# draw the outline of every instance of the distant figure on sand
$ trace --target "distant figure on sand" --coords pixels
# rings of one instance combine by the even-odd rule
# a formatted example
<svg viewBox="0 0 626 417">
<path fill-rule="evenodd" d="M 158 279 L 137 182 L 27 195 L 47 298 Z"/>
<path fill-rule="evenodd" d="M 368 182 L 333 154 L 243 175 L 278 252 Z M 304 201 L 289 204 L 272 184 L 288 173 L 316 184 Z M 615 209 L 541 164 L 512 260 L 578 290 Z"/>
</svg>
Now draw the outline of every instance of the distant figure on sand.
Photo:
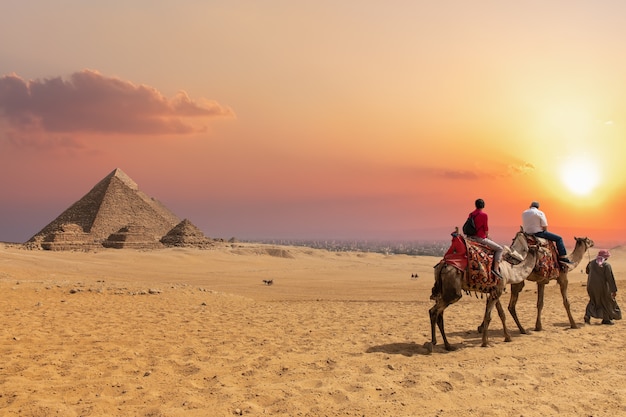
<svg viewBox="0 0 626 417">
<path fill-rule="evenodd" d="M 615 324 L 610 320 L 617 319 L 621 319 L 621 312 L 615 300 L 617 289 L 611 265 L 607 261 L 610 255 L 609 250 L 600 250 L 595 260 L 591 261 L 587 264 L 586 271 L 588 275 L 587 290 L 590 299 L 586 307 L 584 319 L 585 323 L 590 324 L 590 317 L 602 319 L 602 324 L 610 325 Z"/>
<path fill-rule="evenodd" d="M 537 201 L 533 201 L 530 205 L 530 207 L 522 213 L 522 226 L 525 233 L 529 234 L 552 241 L 556 243 L 557 250 L 559 257 L 559 261 L 568 264 L 572 262 L 568 259 L 566 249 L 562 237 L 547 230 L 548 225 L 547 218 L 544 212 L 539 209 L 539 204 Z"/>
<path fill-rule="evenodd" d="M 493 271 L 498 277 L 502 278 L 500 274 L 500 263 L 503 252 L 503 247 L 489 238 L 488 214 L 483 211 L 485 204 L 484 200 L 479 198 L 475 202 L 475 210 L 468 215 L 473 218 L 476 230 L 476 234 L 467 237 L 471 240 L 481 243 L 495 251 L 494 252 Z"/>
</svg>

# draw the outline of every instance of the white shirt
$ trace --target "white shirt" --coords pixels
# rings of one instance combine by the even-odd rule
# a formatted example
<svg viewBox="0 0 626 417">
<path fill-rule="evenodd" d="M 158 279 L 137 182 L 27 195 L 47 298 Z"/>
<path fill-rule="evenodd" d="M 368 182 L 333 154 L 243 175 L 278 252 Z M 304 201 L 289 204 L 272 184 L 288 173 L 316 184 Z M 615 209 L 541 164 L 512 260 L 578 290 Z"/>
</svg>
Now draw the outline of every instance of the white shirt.
<svg viewBox="0 0 626 417">
<path fill-rule="evenodd" d="M 534 207 L 532 207 L 522 212 L 522 221 L 523 229 L 525 233 L 532 234 L 540 232 L 544 230 L 544 227 L 548 226 L 547 220 L 545 214 L 540 210 Z"/>
</svg>

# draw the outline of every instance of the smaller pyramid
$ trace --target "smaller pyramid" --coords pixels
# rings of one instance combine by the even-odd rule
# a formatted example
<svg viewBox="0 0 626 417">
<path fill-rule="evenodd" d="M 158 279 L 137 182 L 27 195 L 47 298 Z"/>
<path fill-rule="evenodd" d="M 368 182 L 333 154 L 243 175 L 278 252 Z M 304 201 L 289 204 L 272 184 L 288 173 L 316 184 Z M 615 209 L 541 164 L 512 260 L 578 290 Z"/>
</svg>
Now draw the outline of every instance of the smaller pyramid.
<svg viewBox="0 0 626 417">
<path fill-rule="evenodd" d="M 166 246 L 173 247 L 206 247 L 214 245 L 214 241 L 206 237 L 201 230 L 191 223 L 188 219 L 184 219 L 173 228 L 164 236 L 161 238 L 160 242 Z"/>
<path fill-rule="evenodd" d="M 101 245 L 108 248 L 123 249 L 157 249 L 163 247 L 160 242 L 154 240 L 154 238 L 147 227 L 140 225 L 130 225 L 123 227 L 115 233 L 112 233 Z"/>
</svg>

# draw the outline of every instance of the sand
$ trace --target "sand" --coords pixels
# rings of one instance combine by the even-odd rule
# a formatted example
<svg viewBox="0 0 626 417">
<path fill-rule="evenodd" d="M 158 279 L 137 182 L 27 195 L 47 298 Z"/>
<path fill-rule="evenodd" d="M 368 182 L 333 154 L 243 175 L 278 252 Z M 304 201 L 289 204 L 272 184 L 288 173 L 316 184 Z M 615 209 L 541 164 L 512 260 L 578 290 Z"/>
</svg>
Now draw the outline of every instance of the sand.
<svg viewBox="0 0 626 417">
<path fill-rule="evenodd" d="M 626 354 L 624 348 L 626 322 L 617 321 L 615 326 L 582 323 L 586 303 L 585 276 L 577 270 L 570 274 L 569 298 L 580 329 L 570 329 L 556 283 L 547 286 L 542 331 L 521 336 L 510 316 L 506 319 L 514 340 L 505 344 L 500 320 L 494 315 L 489 334 L 491 345 L 483 349 L 476 329 L 482 318 L 485 300 L 467 295 L 445 312 L 449 340 L 459 349 L 448 353 L 440 343 L 430 355 L 423 345 L 430 340 L 429 297 L 437 258 L 358 253 L 337 253 L 298 247 L 281 247 L 252 244 L 225 245 L 212 250 L 178 249 L 143 251 L 109 249 L 91 253 L 31 251 L 0 244 L 0 357 L 0 416 L 442 416 L 612 416 L 626 414 Z M 532 330 L 536 314 L 536 286 L 528 282 L 517 306 L 523 325 Z M 625 288 L 626 252 L 618 248 L 610 259 L 620 288 Z"/>
</svg>

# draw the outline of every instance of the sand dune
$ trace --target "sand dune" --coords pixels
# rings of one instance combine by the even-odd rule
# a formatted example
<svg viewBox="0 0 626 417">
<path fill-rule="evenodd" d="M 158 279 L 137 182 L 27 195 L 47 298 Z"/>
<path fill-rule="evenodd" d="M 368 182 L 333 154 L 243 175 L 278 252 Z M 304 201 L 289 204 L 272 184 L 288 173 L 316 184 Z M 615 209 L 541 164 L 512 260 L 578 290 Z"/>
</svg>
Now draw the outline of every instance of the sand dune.
<svg viewBox="0 0 626 417">
<path fill-rule="evenodd" d="M 520 336 L 511 317 L 506 318 L 514 340 L 504 344 L 501 324 L 496 315 L 490 329 L 491 347 L 482 348 L 476 328 L 482 319 L 484 301 L 468 295 L 445 312 L 449 340 L 460 349 L 447 353 L 439 344 L 430 356 L 422 345 L 430 339 L 429 297 L 433 279 L 432 267 L 439 258 L 356 253 L 335 253 L 305 248 L 239 244 L 210 250 L 170 249 L 156 251 L 104 250 L 92 253 L 29 251 L 9 246 L 0 247 L 0 311 L 4 319 L 0 331 L 0 414 L 6 416 L 229 416 L 233 415 L 322 416 L 541 416 L 549 415 L 612 416 L 626 413 L 626 382 L 623 322 L 613 326 L 583 325 L 582 317 L 587 299 L 584 283 L 586 277 L 578 271 L 570 273 L 570 302 L 581 329 L 570 330 L 556 283 L 547 286 L 543 331 Z M 535 322 L 536 285 L 527 283 L 517 310 L 527 329 Z M 625 288 L 626 251 L 620 247 L 611 258 L 620 289 Z"/>
</svg>

